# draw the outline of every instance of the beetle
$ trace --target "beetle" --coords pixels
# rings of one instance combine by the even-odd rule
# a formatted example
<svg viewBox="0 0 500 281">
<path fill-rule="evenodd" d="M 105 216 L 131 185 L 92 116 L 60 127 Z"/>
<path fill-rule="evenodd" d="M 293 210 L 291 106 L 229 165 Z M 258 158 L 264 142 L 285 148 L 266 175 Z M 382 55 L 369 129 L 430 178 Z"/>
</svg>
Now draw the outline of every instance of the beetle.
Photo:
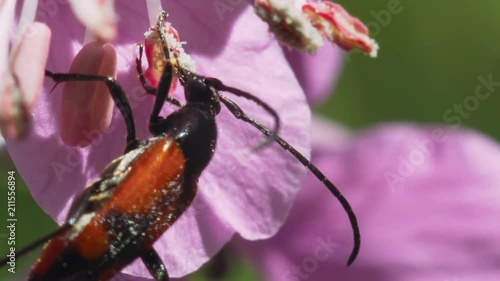
<svg viewBox="0 0 500 281">
<path fill-rule="evenodd" d="M 101 81 L 106 84 L 114 101 L 125 120 L 127 131 L 125 154 L 110 163 L 95 182 L 91 184 L 75 199 L 64 224 L 56 231 L 36 241 L 16 254 L 19 256 L 42 244 L 47 243 L 38 261 L 33 267 L 28 280 L 108 280 L 137 258 L 141 259 L 155 280 L 162 281 L 169 280 L 168 270 L 153 247 L 154 242 L 178 219 L 191 203 L 196 196 L 198 178 L 211 160 L 216 148 L 217 132 L 215 117 L 220 112 L 222 104 L 237 118 L 253 126 L 267 137 L 266 146 L 269 141 L 278 143 L 282 148 L 288 151 L 313 173 L 339 201 L 347 213 L 354 233 L 354 246 L 348 261 L 348 266 L 356 259 L 360 248 L 360 233 L 356 217 L 349 203 L 334 184 L 318 169 L 300 153 L 277 134 L 279 127 L 279 117 L 273 109 L 256 97 L 239 89 L 227 86 L 218 79 L 197 74 L 170 62 L 170 49 L 161 28 L 166 20 L 166 15 L 163 11 L 158 18 L 156 28 L 166 61 L 157 89 L 147 85 L 141 68 L 142 48 L 137 63 L 139 77 L 146 91 L 155 96 L 154 106 L 149 119 L 149 130 L 154 137 L 147 140 L 137 140 L 134 119 L 127 97 L 115 78 L 105 76 L 50 72 L 46 70 L 45 75 L 53 80 L 56 84 L 71 81 Z M 251 118 L 235 103 L 218 92 L 223 91 L 252 100 L 275 117 L 275 128 L 271 130 Z M 168 94 L 175 73 L 185 91 L 185 106 Z M 165 101 L 181 107 L 166 117 L 159 116 Z M 0 266 L 8 262 L 2 259 Z"/>
</svg>

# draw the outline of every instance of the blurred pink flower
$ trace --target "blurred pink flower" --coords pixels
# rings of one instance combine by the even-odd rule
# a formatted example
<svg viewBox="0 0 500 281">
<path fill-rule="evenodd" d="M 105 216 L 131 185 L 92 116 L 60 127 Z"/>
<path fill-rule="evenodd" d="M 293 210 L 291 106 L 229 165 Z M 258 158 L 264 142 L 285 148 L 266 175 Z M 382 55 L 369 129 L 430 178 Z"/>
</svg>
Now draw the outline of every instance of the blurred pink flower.
<svg viewBox="0 0 500 281">
<path fill-rule="evenodd" d="M 29 132 L 30 126 L 30 113 L 41 93 L 41 86 L 43 82 L 44 74 L 44 69 L 47 59 L 51 33 L 45 24 L 34 22 L 30 12 L 24 12 L 23 22 L 14 27 L 14 18 L 16 2 L 15 0 L 0 1 L 0 37 L 4 39 L 0 43 L 0 132 L 4 137 L 18 139 L 22 138 Z M 11 34 L 15 35 L 13 40 L 8 40 Z"/>
<path fill-rule="evenodd" d="M 500 147 L 497 142 L 471 130 L 454 130 L 450 128 L 404 124 L 382 125 L 355 135 L 351 135 L 322 122 L 317 124 L 313 136 L 313 160 L 341 189 L 352 205 L 358 217 L 362 235 L 362 245 L 358 260 L 350 267 L 345 267 L 345 259 L 352 247 L 350 227 L 343 210 L 316 179 L 310 176 L 297 197 L 288 220 L 276 236 L 268 240 L 253 242 L 237 240 L 238 248 L 247 252 L 261 271 L 266 280 L 309 280 L 320 281 L 343 280 L 402 281 L 464 281 L 469 280 L 496 281 L 500 275 L 500 186 Z M 326 136 L 330 141 L 329 146 L 324 140 Z"/>
<path fill-rule="evenodd" d="M 305 173 L 304 167 L 279 147 L 273 146 L 255 153 L 252 149 L 264 139 L 256 130 L 242 123 L 224 110 L 218 117 L 219 139 L 215 157 L 200 179 L 200 192 L 192 206 L 180 220 L 155 244 L 172 277 L 179 277 L 196 270 L 222 247 L 236 233 L 250 240 L 263 239 L 274 235 L 285 219 Z M 267 25 L 258 19 L 250 5 L 243 3 L 220 19 L 210 3 L 188 0 L 180 2 L 167 2 L 168 21 L 173 23 L 183 40 L 188 42 L 186 49 L 193 57 L 201 74 L 219 78 L 226 84 L 251 92 L 267 102 L 280 113 L 280 117 L 285 121 L 280 134 L 307 156 L 309 149 L 310 113 L 302 90 L 278 43 L 268 34 Z M 64 220 L 72 199 L 97 177 L 105 166 L 113 159 L 122 154 L 125 146 L 125 127 L 121 116 L 115 111 L 109 129 L 81 131 L 92 144 L 85 148 L 70 148 L 62 142 L 59 125 L 64 118 L 60 109 L 63 87 L 59 86 L 51 93 L 54 83 L 46 78 L 42 95 L 33 112 L 33 130 L 23 142 L 8 141 L 9 152 L 35 199 L 45 211 L 60 223 Z M 148 14 L 144 3 L 122 1 L 115 4 L 120 20 L 116 26 L 118 35 L 115 44 L 117 55 L 117 79 L 127 93 L 135 115 L 139 139 L 148 138 L 147 123 L 153 102 L 153 97 L 145 95 L 135 73 L 136 42 L 143 42 L 143 33 L 149 27 Z M 42 3 L 38 15 L 50 28 L 53 34 L 47 68 L 54 72 L 67 72 L 77 52 L 82 48 L 86 30 L 74 16 L 69 6 L 57 2 L 51 13 L 44 13 L 46 3 Z M 249 101 L 237 99 L 238 103 L 250 115 L 270 126 L 272 119 Z M 139 261 L 123 271 L 136 276 L 150 277 L 149 273 Z M 173 95 L 182 99 L 182 86 Z M 167 114 L 175 109 L 167 106 L 162 113 Z M 335 64 L 331 52 L 324 56 Z"/>
</svg>

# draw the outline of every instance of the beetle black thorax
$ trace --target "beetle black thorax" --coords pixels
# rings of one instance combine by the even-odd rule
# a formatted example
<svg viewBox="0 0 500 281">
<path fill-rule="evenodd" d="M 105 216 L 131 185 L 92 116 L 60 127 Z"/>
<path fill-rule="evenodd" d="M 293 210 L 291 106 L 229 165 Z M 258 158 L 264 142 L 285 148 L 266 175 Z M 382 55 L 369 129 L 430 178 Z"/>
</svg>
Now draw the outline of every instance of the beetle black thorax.
<svg viewBox="0 0 500 281">
<path fill-rule="evenodd" d="M 206 82 L 204 77 L 193 74 L 188 72 L 184 72 L 181 81 L 184 87 L 185 91 L 185 97 L 188 105 L 196 106 L 202 108 L 206 107 L 205 111 L 206 110 L 210 112 L 214 116 L 218 114 L 221 109 L 219 97 L 217 90 L 208 84 Z"/>
<path fill-rule="evenodd" d="M 178 143 L 181 147 L 185 155 L 187 163 L 187 172 L 196 177 L 200 175 L 203 170 L 208 164 L 212 158 L 216 146 L 217 132 L 215 117 L 221 109 L 217 91 L 210 86 L 206 84 L 203 77 L 188 74 L 186 78 L 182 83 L 185 89 L 186 105 L 168 116 L 158 124 L 161 133 L 175 138 Z"/>
<path fill-rule="evenodd" d="M 167 130 L 163 134 L 173 137 L 180 146 L 183 151 L 187 164 L 186 172 L 194 176 L 199 176 L 203 169 L 207 166 L 211 159 L 215 150 L 217 137 L 217 130 L 214 116 L 205 107 L 198 104 L 192 104 L 188 103 L 187 105 L 168 116 L 162 123 Z"/>
</svg>

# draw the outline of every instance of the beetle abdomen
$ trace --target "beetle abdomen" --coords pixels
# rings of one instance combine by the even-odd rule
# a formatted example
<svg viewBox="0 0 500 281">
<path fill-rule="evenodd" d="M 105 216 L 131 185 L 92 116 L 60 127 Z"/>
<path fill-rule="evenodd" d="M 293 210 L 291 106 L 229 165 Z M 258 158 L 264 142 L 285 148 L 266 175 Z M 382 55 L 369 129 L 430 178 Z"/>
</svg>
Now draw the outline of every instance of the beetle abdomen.
<svg viewBox="0 0 500 281">
<path fill-rule="evenodd" d="M 140 255 L 141 251 L 148 249 L 177 219 L 195 198 L 197 179 L 188 173 L 184 153 L 179 144 L 171 137 L 155 138 L 147 144 L 137 149 L 143 150 L 128 168 L 114 173 L 108 170 L 107 174 L 112 178 L 101 178 L 99 186 L 91 185 L 97 191 L 103 192 L 91 193 L 87 200 L 86 204 L 100 207 L 94 210 L 87 208 L 73 220 L 71 230 L 51 240 L 45 248 L 39 261 L 33 268 L 30 280 L 99 280 L 102 274 L 108 275 L 121 269 Z M 118 185 L 108 190 L 105 185 L 111 183 Z M 121 166 L 114 163 L 117 170 Z"/>
</svg>

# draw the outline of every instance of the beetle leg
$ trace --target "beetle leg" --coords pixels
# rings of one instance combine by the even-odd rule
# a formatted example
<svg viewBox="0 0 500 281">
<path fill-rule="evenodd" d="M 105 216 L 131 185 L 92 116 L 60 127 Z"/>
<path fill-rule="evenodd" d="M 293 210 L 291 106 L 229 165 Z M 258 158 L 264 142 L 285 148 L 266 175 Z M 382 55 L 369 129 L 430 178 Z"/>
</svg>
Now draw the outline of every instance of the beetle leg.
<svg viewBox="0 0 500 281">
<path fill-rule="evenodd" d="M 156 281 L 170 281 L 167 270 L 161 259 L 156 251 L 152 248 L 145 252 L 141 255 L 141 259 L 148 270 L 153 277 Z"/>
<path fill-rule="evenodd" d="M 142 59 L 144 48 L 143 44 L 138 44 L 139 51 L 139 55 L 136 59 L 136 70 L 138 74 L 140 82 L 141 82 L 142 86 L 147 93 L 149 94 L 156 95 L 156 88 L 147 84 L 142 67 Z"/>
<path fill-rule="evenodd" d="M 113 77 L 106 76 L 66 73 L 53 73 L 47 70 L 46 69 L 45 75 L 51 78 L 56 83 L 72 81 L 101 81 L 105 82 L 114 101 L 121 113 L 125 121 L 127 129 L 127 141 L 126 152 L 137 148 L 139 142 L 136 137 L 135 122 L 131 108 L 127 98 L 122 88 L 119 84 Z"/>
<path fill-rule="evenodd" d="M 156 93 L 156 97 L 154 105 L 152 112 L 150 116 L 149 125 L 149 130 L 153 135 L 157 135 L 162 132 L 162 128 L 161 123 L 164 118 L 159 116 L 162 108 L 168 96 L 169 91 L 171 87 L 173 76 L 173 68 L 170 60 L 167 60 L 160 79 Z M 158 34 L 162 43 L 162 47 L 164 54 L 165 58 L 170 58 L 169 51 L 166 41 L 165 35 L 161 32 L 166 16 L 165 12 L 158 18 L 157 26 Z"/>
<path fill-rule="evenodd" d="M 157 91 L 157 89 L 152 86 L 147 84 L 142 67 L 142 59 L 144 48 L 143 44 L 138 44 L 139 50 L 139 55 L 136 59 L 136 70 L 138 74 L 140 82 L 141 82 L 142 86 L 146 92 L 148 94 L 152 95 L 156 95 Z M 182 107 L 183 106 L 181 102 L 167 94 L 165 100 L 170 103 L 178 107 Z"/>
</svg>

